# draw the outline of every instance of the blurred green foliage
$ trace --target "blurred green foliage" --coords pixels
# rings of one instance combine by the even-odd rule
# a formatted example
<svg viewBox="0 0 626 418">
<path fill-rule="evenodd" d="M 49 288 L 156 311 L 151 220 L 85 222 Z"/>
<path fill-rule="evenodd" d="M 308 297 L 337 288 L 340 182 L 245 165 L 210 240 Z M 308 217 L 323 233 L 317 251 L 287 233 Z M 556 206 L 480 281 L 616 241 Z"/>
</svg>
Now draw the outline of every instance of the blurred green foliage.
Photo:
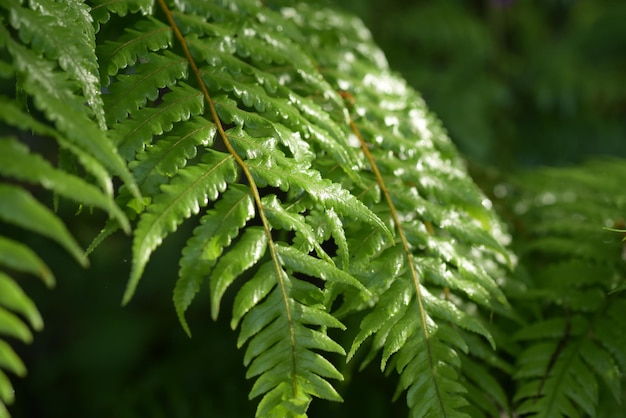
<svg viewBox="0 0 626 418">
<path fill-rule="evenodd" d="M 338 3 L 361 16 L 386 54 L 392 68 L 400 72 L 424 97 L 429 106 L 441 119 L 459 148 L 474 162 L 493 165 L 507 170 L 512 166 L 557 165 L 580 162 L 586 157 L 600 155 L 626 156 L 626 3 L 618 0 L 522 0 L 443 1 L 407 0 L 373 1 L 345 0 Z"/>
</svg>

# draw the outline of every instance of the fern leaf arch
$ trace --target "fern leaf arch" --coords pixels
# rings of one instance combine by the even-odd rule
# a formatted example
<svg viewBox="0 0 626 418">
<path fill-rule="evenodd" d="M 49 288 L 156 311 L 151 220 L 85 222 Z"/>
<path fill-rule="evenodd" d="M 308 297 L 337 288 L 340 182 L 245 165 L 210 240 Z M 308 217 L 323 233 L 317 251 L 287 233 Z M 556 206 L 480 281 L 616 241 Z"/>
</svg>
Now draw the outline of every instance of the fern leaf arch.
<svg viewBox="0 0 626 418">
<path fill-rule="evenodd" d="M 210 2 L 190 0 L 149 2 L 141 0 L 120 4 L 92 1 L 98 40 L 96 50 L 107 134 L 134 177 L 117 193 L 116 202 L 134 222 L 133 261 L 123 303 L 129 303 L 156 248 L 184 222 L 199 222 L 183 250 L 173 296 L 176 312 L 186 332 L 191 333 L 184 314 L 207 281 L 213 319 L 219 315 L 225 295 L 234 291 L 231 325 L 238 329 L 248 377 L 256 379 L 250 397 L 260 397 L 258 415 L 305 415 L 312 398 L 342 399 L 330 381 L 344 377 L 328 359 L 330 353 L 351 357 L 360 344 L 372 339 L 373 353 L 382 351 L 381 368 L 395 366 L 415 415 L 425 411 L 455 414 L 464 409 L 464 387 L 449 377 L 462 372 L 460 356 L 472 350 L 462 337 L 466 331 L 480 335 L 490 346 L 494 343 L 484 323 L 466 314 L 467 309 L 506 311 L 506 301 L 494 281 L 509 262 L 498 223 L 484 204 L 485 198 L 473 186 L 457 154 L 419 97 L 387 70 L 384 58 L 360 23 L 330 11 L 317 12 L 303 5 L 269 7 L 257 1 Z M 339 319 L 357 310 L 370 309 L 357 340 L 349 351 L 329 337 L 328 329 L 346 329 Z M 379 324 L 385 299 L 397 307 L 391 323 Z M 390 277 L 382 278 L 370 268 L 395 263 Z M 111 221 L 91 246 L 91 250 L 118 227 Z M 434 389 L 433 401 L 424 406 L 414 399 Z M 356 98 L 351 106 L 341 98 L 344 91 Z M 309 39 L 323 47 L 318 51 L 305 47 Z"/>
<path fill-rule="evenodd" d="M 314 166 L 314 149 L 325 153 L 357 182 L 359 161 L 354 150 L 348 144 L 346 130 L 328 117 L 319 104 L 284 87 L 271 70 L 272 65 L 285 64 L 296 74 L 309 72 L 300 78 L 313 88 L 325 88 L 335 100 L 338 95 L 315 72 L 315 67 L 304 52 L 287 55 L 275 51 L 295 45 L 280 33 L 253 35 L 247 28 L 245 8 L 273 16 L 257 4 L 221 6 L 203 2 L 179 2 L 171 5 L 158 1 L 165 22 L 152 17 L 138 18 L 133 30 L 106 38 L 98 52 L 103 60 L 100 78 L 110 80 L 104 102 L 111 129 L 111 136 L 131 166 L 145 198 L 140 202 L 125 193 L 118 196 L 118 202 L 137 212 L 138 220 L 133 246 L 134 261 L 124 303 L 130 301 L 152 251 L 186 219 L 206 208 L 203 220 L 183 251 L 179 280 L 174 291 L 175 308 L 186 331 L 190 332 L 183 315 L 208 276 L 214 318 L 218 315 L 223 295 L 242 274 L 250 278 L 236 295 L 232 325 L 240 327 L 240 344 L 248 347 L 244 356 L 248 376 L 257 378 L 250 396 L 262 396 L 257 414 L 305 414 L 312 397 L 341 400 L 328 380 L 343 377 L 321 352 L 345 353 L 343 349 L 326 335 L 326 329 L 344 326 L 326 311 L 324 291 L 326 281 L 353 288 L 367 295 L 368 291 L 350 275 L 339 269 L 321 246 L 328 239 L 346 240 L 339 228 L 327 233 L 314 228 L 307 213 L 334 213 L 336 219 L 352 216 L 390 238 L 388 228 L 377 216 L 339 184 L 323 177 Z M 199 136 L 190 136 L 183 147 L 177 138 L 192 122 L 207 128 Z M 241 82 L 242 73 L 262 82 L 262 89 Z M 207 45 L 217 45 L 217 55 L 207 54 Z M 244 30 L 237 38 L 232 30 Z M 304 279 L 321 281 L 316 286 Z M 317 120 L 325 121 L 321 129 Z"/>
</svg>

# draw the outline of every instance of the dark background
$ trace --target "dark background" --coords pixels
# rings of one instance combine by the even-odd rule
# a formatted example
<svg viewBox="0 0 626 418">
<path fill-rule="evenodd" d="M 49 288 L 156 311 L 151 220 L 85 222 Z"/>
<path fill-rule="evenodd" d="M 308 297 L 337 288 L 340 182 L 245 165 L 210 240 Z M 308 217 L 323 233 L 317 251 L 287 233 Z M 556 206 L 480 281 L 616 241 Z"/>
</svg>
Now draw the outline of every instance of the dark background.
<svg viewBox="0 0 626 418">
<path fill-rule="evenodd" d="M 472 167 L 495 170 L 505 175 L 520 169 L 539 166 L 575 164 L 597 155 L 626 156 L 626 2 L 601 0 L 448 1 L 346 0 L 337 3 L 361 16 L 388 57 L 391 66 L 423 94 L 431 109 L 441 117 L 451 136 Z M 207 292 L 201 293 L 187 314 L 194 337 L 187 339 L 176 318 L 170 296 L 177 276 L 179 251 L 193 225 L 187 222 L 154 254 L 133 301 L 122 309 L 120 303 L 130 268 L 130 238 L 118 234 L 107 240 L 91 257 L 91 268 L 85 272 L 57 246 L 37 236 L 25 239 L 54 270 L 58 283 L 52 291 L 30 277 L 23 282 L 24 289 L 35 300 L 47 325 L 30 346 L 15 345 L 31 373 L 26 379 L 14 379 L 17 401 L 11 409 L 14 418 L 63 417 L 248 417 L 254 414 L 255 402 L 246 401 L 252 383 L 243 379 L 242 350 L 236 349 L 236 334 L 228 328 L 228 309 L 224 309 L 224 320 L 210 321 Z M 375 364 L 361 373 L 350 369 L 358 364 L 358 358 L 344 369 L 346 381 L 337 385 L 346 401 L 343 406 L 314 401 L 309 416 L 406 417 L 404 399 L 391 404 L 396 378 L 382 378 Z M 102 226 L 90 214 L 77 216 L 69 227 L 86 247 Z M 73 216 L 75 207 L 61 208 Z"/>
</svg>

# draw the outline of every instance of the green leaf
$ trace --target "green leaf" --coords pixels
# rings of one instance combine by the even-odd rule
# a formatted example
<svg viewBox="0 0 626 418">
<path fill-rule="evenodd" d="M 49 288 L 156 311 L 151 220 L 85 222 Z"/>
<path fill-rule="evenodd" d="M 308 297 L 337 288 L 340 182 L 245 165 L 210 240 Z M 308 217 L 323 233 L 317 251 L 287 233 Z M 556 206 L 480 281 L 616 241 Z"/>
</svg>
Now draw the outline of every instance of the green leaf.
<svg viewBox="0 0 626 418">
<path fill-rule="evenodd" d="M 55 169 L 45 160 L 36 154 L 31 154 L 26 146 L 12 139 L 0 139 L 0 174 L 20 180 L 38 184 L 57 193 L 62 196 L 90 206 L 98 207 L 110 213 L 119 223 L 126 233 L 130 231 L 129 223 L 122 211 L 117 207 L 112 198 L 105 195 L 99 190 L 80 178 Z M 23 169 L 29 167 L 28 171 Z"/>
<path fill-rule="evenodd" d="M 467 330 L 482 336 L 490 343 L 491 347 L 495 350 L 496 346 L 495 341 L 488 330 L 477 318 L 458 308 L 451 302 L 437 298 L 424 287 L 422 294 L 425 303 L 430 314 L 437 318 L 445 320 Z"/>
<path fill-rule="evenodd" d="M 468 397 L 473 404 L 482 409 L 489 415 L 493 416 L 495 411 L 506 411 L 508 408 L 508 398 L 499 381 L 492 375 L 484 373 L 483 365 L 475 361 L 468 358 L 462 358 L 462 368 L 463 372 L 476 386 L 476 393 L 484 394 L 484 398 L 481 403 L 479 399 L 475 399 Z"/>
<path fill-rule="evenodd" d="M 326 261 L 332 263 L 332 261 L 320 245 L 311 225 L 309 225 L 303 217 L 297 213 L 290 212 L 282 206 L 276 195 L 269 195 L 262 198 L 263 209 L 272 227 L 276 229 L 289 230 L 295 231 L 296 235 L 302 238 L 304 245 L 301 249 L 307 253 L 315 249 L 317 255 Z"/>
<path fill-rule="evenodd" d="M 513 337 L 518 340 L 542 340 L 558 338 L 563 336 L 568 326 L 568 322 L 566 318 L 556 317 L 548 320 L 535 322 L 524 328 L 515 334 Z"/>
<path fill-rule="evenodd" d="M 98 234 L 92 241 L 85 251 L 85 255 L 88 256 L 103 242 L 110 236 L 119 230 L 119 225 L 116 221 L 109 219 L 106 223 L 104 227 L 102 228 Z"/>
<path fill-rule="evenodd" d="M 19 242 L 0 236 L 0 264 L 15 270 L 29 273 L 41 278 L 48 287 L 54 286 L 55 282 L 55 278 L 53 274 L 44 262 L 29 248 Z"/>
<path fill-rule="evenodd" d="M 199 147 L 211 145 L 216 131 L 215 125 L 200 117 L 196 116 L 183 124 L 176 124 L 167 136 L 160 137 L 158 142 L 138 153 L 135 160 L 129 164 L 140 188 L 144 194 L 151 195 L 158 194 L 158 187 L 166 182 L 167 178 L 175 176 L 179 169 L 185 167 L 189 161 L 197 156 Z"/>
<path fill-rule="evenodd" d="M 79 148 L 66 139 L 53 129 L 35 120 L 31 115 L 24 112 L 11 102 L 5 96 L 0 96 L 0 117 L 9 125 L 38 134 L 42 136 L 51 136 L 55 138 L 63 150 L 69 150 L 78 160 L 85 169 L 100 183 L 101 187 L 107 195 L 113 195 L 113 187 L 110 175 L 99 161 L 85 151 Z"/>
<path fill-rule="evenodd" d="M 583 340 L 581 348 L 581 355 L 584 360 L 604 382 L 617 402 L 620 402 L 621 398 L 621 382 L 619 373 L 619 369 L 610 353 L 604 348 L 589 340 Z"/>
<path fill-rule="evenodd" d="M 134 28 L 128 28 L 124 31 L 127 33 L 115 42 L 109 41 L 105 41 L 97 46 L 97 53 L 100 63 L 101 76 L 104 80 L 108 76 L 116 75 L 120 70 L 133 65 L 137 62 L 139 58 L 146 56 L 151 51 L 156 51 L 167 48 L 171 43 L 172 36 L 170 27 L 151 17 L 146 17 L 135 24 Z M 102 82 L 105 85 L 109 84 Z"/>
<path fill-rule="evenodd" d="M 187 85 L 180 83 L 164 96 L 162 105 L 157 108 L 143 108 L 133 112 L 132 117 L 114 126 L 111 135 L 120 152 L 127 160 L 131 160 L 138 151 L 142 150 L 144 146 L 151 143 L 154 136 L 162 134 L 171 130 L 174 123 L 187 120 L 193 115 L 201 114 L 204 107 L 202 92 Z"/>
<path fill-rule="evenodd" d="M 92 2 L 91 15 L 96 22 L 105 23 L 110 19 L 110 15 L 112 12 L 121 16 L 126 16 L 128 12 L 133 13 L 142 12 L 143 15 L 151 14 L 153 9 L 153 0 L 129 0 L 122 2 L 112 2 L 108 0 L 93 0 Z"/>
<path fill-rule="evenodd" d="M 316 201 L 320 203 L 325 209 L 333 209 L 339 214 L 368 224 L 378 229 L 390 238 L 392 234 L 384 223 L 372 212 L 348 191 L 344 189 L 338 184 L 320 178 L 319 172 L 302 169 L 279 159 L 278 163 L 288 171 L 279 177 L 272 168 L 275 163 L 270 160 L 257 160 L 250 163 L 250 170 L 255 176 L 255 180 L 261 185 L 269 184 L 282 190 L 288 190 L 292 188 L 305 191 Z"/>
<path fill-rule="evenodd" d="M 311 146 L 302 136 L 300 133 L 293 131 L 279 122 L 274 122 L 256 113 L 247 111 L 239 108 L 238 103 L 223 96 L 215 97 L 215 105 L 220 114 L 220 116 L 226 123 L 233 123 L 237 126 L 228 131 L 229 137 L 233 138 L 233 145 L 236 146 L 240 142 L 245 142 L 250 144 L 254 144 L 256 138 L 268 138 L 281 144 L 289 151 L 284 154 L 289 154 L 298 162 L 304 164 L 309 163 L 314 159 L 315 155 L 312 151 Z M 242 150 L 249 152 L 253 150 L 257 153 L 267 153 L 268 149 L 256 149 L 250 146 L 245 147 L 241 145 Z M 245 127 L 244 131 L 238 127 Z M 253 159 L 253 154 L 248 156 Z"/>
<path fill-rule="evenodd" d="M 82 266 L 87 266 L 88 262 L 83 253 L 80 247 L 58 217 L 54 215 L 51 211 L 36 200 L 28 193 L 22 189 L 14 186 L 0 184 L 0 219 L 4 221 L 32 231 L 47 237 L 57 242 L 67 250 Z"/>
<path fill-rule="evenodd" d="M 24 377 L 26 374 L 26 369 L 23 363 L 17 355 L 9 345 L 4 341 L 0 339 L 0 369 L 5 369 L 20 377 Z"/>
<path fill-rule="evenodd" d="M 161 89 L 174 86 L 178 79 L 184 79 L 188 76 L 187 69 L 188 63 L 182 58 L 166 50 L 163 55 L 151 54 L 144 58 L 142 62 L 135 66 L 132 74 L 117 74 L 116 82 L 112 84 L 103 98 L 107 112 L 106 116 L 109 124 L 123 121 L 130 114 L 147 105 L 147 100 L 154 101 L 158 99 Z"/>
<path fill-rule="evenodd" d="M 54 123 L 57 129 L 70 143 L 97 160 L 120 177 L 135 196 L 140 199 L 140 195 L 135 183 L 126 166 L 111 142 L 100 128 L 85 114 L 84 98 L 74 94 L 76 85 L 72 80 L 68 80 L 66 74 L 56 71 L 51 63 L 42 59 L 26 48 L 10 40 L 7 45 L 9 51 L 13 56 L 16 68 L 26 78 L 23 84 L 25 92 L 32 96 L 37 107 L 45 113 L 47 118 Z"/>
<path fill-rule="evenodd" d="M 43 329 L 43 321 L 41 316 L 34 303 L 12 279 L 1 271 L 0 273 L 0 305 L 19 313 L 28 319 L 32 327 L 38 331 Z"/>
<path fill-rule="evenodd" d="M 141 217 L 136 229 L 133 244 L 133 260 L 130 278 L 123 299 L 123 304 L 129 303 L 151 254 L 168 234 L 176 230 L 179 224 L 185 219 L 199 212 L 200 208 L 215 200 L 226 188 L 228 183 L 234 181 L 237 174 L 232 155 L 209 151 L 203 158 L 203 163 L 179 171 L 178 175 L 170 184 L 162 186 L 163 193 L 157 196 L 153 203 Z"/>
<path fill-rule="evenodd" d="M 32 342 L 32 334 L 29 329 L 18 317 L 0 306 L 0 334 L 18 339 L 25 343 L 29 343 Z"/>
<path fill-rule="evenodd" d="M 15 394 L 14 389 L 5 373 L 4 374 L 0 368 L 0 398 L 4 403 L 9 405 L 13 403 L 15 399 Z M 0 402 L 0 417 L 4 418 L 8 418 L 9 416 L 8 412 Z"/>
<path fill-rule="evenodd" d="M 247 313 L 262 300 L 266 297 L 276 284 L 275 280 L 268 280 L 268 277 L 271 277 L 274 267 L 271 263 L 265 263 L 259 268 L 254 276 L 244 284 L 237 294 L 233 306 L 233 313 L 230 326 L 233 330 L 236 329 L 240 321 L 243 317 Z"/>
<path fill-rule="evenodd" d="M 540 416 L 571 416 L 577 406 L 582 408 L 588 416 L 594 416 L 598 398 L 598 388 L 597 381 L 589 368 L 579 355 L 579 344 L 566 345 L 558 354 L 552 367 L 548 368 L 553 351 L 549 350 L 540 351 L 538 345 L 534 346 L 534 350 L 525 352 L 520 359 L 520 363 L 524 369 L 516 374 L 521 377 L 526 376 L 531 377 L 536 376 L 539 385 L 522 387 L 516 394 L 515 399 L 522 401 L 516 411 L 520 413 L 533 412 Z M 530 373 L 531 368 L 537 369 L 537 373 Z M 535 393 L 530 392 L 534 387 Z"/>
<path fill-rule="evenodd" d="M 160 10 L 153 13 L 151 3 L 136 0 L 120 4 L 95 1 L 92 11 L 98 32 L 97 53 L 108 132 L 92 135 L 93 126 L 80 83 L 44 56 L 21 61 L 40 65 L 35 76 L 24 74 L 32 96 L 35 88 L 45 91 L 42 80 L 52 80 L 72 111 L 52 109 L 53 100 L 47 97 L 32 99 L 55 138 L 69 137 L 65 146 L 85 167 L 100 159 L 101 152 L 77 140 L 78 126 L 86 125 L 89 141 L 100 138 L 122 155 L 133 178 L 120 188 L 116 201 L 136 223 L 131 271 L 123 302 L 129 302 L 153 252 L 183 221 L 197 214 L 201 222 L 184 244 L 173 301 L 182 326 L 189 333 L 184 315 L 206 279 L 209 283 L 212 317 L 217 317 L 225 292 L 241 283 L 234 296 L 231 326 L 240 328 L 237 345 L 247 347 L 243 358 L 247 376 L 255 378 L 250 397 L 261 397 L 256 416 L 304 416 L 313 397 L 337 401 L 342 399 L 329 380 L 343 378 L 327 353 L 346 354 L 327 329 L 346 329 L 339 320 L 356 311 L 364 318 L 348 358 L 371 336 L 370 360 L 381 351 L 383 368 L 396 370 L 413 416 L 464 416 L 469 390 L 496 390 L 491 378 L 481 387 L 467 378 L 490 370 L 464 370 L 461 358 L 490 358 L 489 366 L 505 364 L 494 359 L 494 324 L 509 307 L 502 287 L 517 283 L 506 275 L 513 261 L 504 244 L 509 238 L 489 207 L 490 203 L 473 183 L 462 160 L 437 119 L 426 108 L 421 97 L 393 72 L 359 20 L 330 8 L 300 4 L 275 9 L 255 1 L 213 2 L 186 0 L 159 3 Z M 593 310 L 599 301 L 597 287 L 591 304 L 572 294 L 563 304 Z M 111 220 L 95 243 L 117 228 Z M 112 160 L 100 164 L 121 177 Z M 71 123 L 66 121 L 74 110 L 84 115 Z M 23 124 L 25 131 L 41 127 L 30 121 Z M 25 74 L 27 65 L 13 65 Z M 518 343 L 504 340 L 507 349 Z M 472 334 L 481 344 L 469 343 Z M 143 196 L 132 189 L 135 181 Z"/>
<path fill-rule="evenodd" d="M 19 30 L 22 41 L 31 44 L 32 49 L 47 56 L 48 58 L 57 60 L 61 68 L 74 80 L 80 84 L 83 94 L 91 111 L 96 118 L 101 129 L 106 129 L 104 108 L 100 94 L 100 86 L 97 59 L 95 53 L 95 33 L 91 24 L 92 20 L 88 6 L 77 0 L 68 1 L 62 4 L 48 0 L 36 0 L 37 11 L 16 7 L 11 9 L 11 24 Z M 71 38 L 73 42 L 66 41 Z M 68 26 L 68 21 L 73 23 Z"/>
<path fill-rule="evenodd" d="M 266 298 L 259 300 L 259 303 L 249 309 L 240 326 L 239 336 L 237 342 L 237 347 L 240 348 L 251 338 L 264 328 L 274 321 L 279 315 L 286 315 L 285 311 L 281 311 L 281 307 L 284 302 L 281 292 L 276 290 L 274 286 Z M 268 261 L 270 268 L 266 268 L 264 273 L 267 273 L 265 280 L 275 285 L 278 281 L 275 269 Z M 293 325 L 283 322 L 285 329 L 289 329 Z M 290 310 L 290 305 L 285 309 Z"/>
<path fill-rule="evenodd" d="M 278 88 L 278 92 L 268 92 L 262 88 L 235 80 L 233 76 L 224 70 L 212 67 L 203 70 L 203 79 L 209 88 L 230 92 L 246 106 L 255 108 L 263 117 L 272 122 L 282 124 L 302 137 L 313 141 L 326 151 L 338 162 L 348 175 L 358 181 L 356 173 L 359 168 L 359 163 L 353 151 L 348 145 L 346 135 L 336 123 L 330 119 L 327 113 L 316 104 L 305 98 L 297 96 L 293 93 Z M 219 116 L 228 122 L 239 120 L 244 122 L 250 119 L 245 113 L 228 106 L 229 102 L 219 101 L 216 104 Z"/>
<path fill-rule="evenodd" d="M 194 236 L 188 240 L 181 256 L 179 276 L 174 292 L 173 298 L 176 310 L 181 324 L 189 336 L 190 331 L 184 317 L 184 313 L 193 300 L 206 276 L 208 276 L 216 261 L 224 249 L 238 233 L 239 229 L 254 215 L 254 207 L 249 191 L 241 185 L 231 185 L 216 204 L 213 210 L 209 210 L 201 219 L 200 224 L 194 231 Z"/>
<path fill-rule="evenodd" d="M 210 283 L 212 307 L 211 312 L 213 319 L 217 318 L 222 297 L 226 290 L 233 282 L 240 275 L 258 262 L 265 253 L 267 245 L 267 237 L 264 230 L 260 228 L 248 227 L 238 241 L 230 247 L 228 252 L 220 258 L 212 273 Z"/>
<path fill-rule="evenodd" d="M 341 268 L 348 271 L 349 264 L 350 252 L 349 247 L 344 229 L 343 224 L 337 213 L 331 208 L 323 212 L 323 215 L 325 222 L 320 222 L 317 224 L 324 224 L 328 226 L 331 235 L 337 247 L 337 253 L 341 262 Z"/>
<path fill-rule="evenodd" d="M 283 265 L 292 271 L 301 273 L 324 280 L 353 286 L 366 294 L 370 293 L 358 280 L 327 262 L 308 255 L 292 247 L 281 245 L 277 245 L 276 250 Z"/>
</svg>

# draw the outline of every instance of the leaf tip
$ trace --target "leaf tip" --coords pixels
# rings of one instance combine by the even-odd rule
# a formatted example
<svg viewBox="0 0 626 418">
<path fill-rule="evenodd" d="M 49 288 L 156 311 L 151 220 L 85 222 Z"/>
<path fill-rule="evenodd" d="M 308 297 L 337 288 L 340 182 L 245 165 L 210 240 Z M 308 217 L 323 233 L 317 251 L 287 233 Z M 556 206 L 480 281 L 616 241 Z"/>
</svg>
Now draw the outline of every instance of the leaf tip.
<svg viewBox="0 0 626 418">
<path fill-rule="evenodd" d="M 46 267 L 48 266 L 42 266 L 41 270 L 39 271 L 39 275 L 42 280 L 46 286 L 50 289 L 54 288 L 56 284 L 56 279 L 52 272 Z"/>
<path fill-rule="evenodd" d="M 123 306 L 125 306 L 130 302 L 134 295 L 139 278 L 138 278 L 136 274 L 130 276 L 130 278 L 123 296 L 121 304 Z"/>
<path fill-rule="evenodd" d="M 83 253 L 79 259 L 79 264 L 80 262 L 81 267 L 86 268 L 84 269 L 89 268 L 90 264 L 90 262 L 86 253 Z"/>
<path fill-rule="evenodd" d="M 192 338 L 192 334 L 189 326 L 184 316 L 185 315 L 179 315 L 179 321 L 186 335 L 190 338 Z"/>
<path fill-rule="evenodd" d="M 211 317 L 213 321 L 216 321 L 218 319 L 219 313 L 219 304 L 216 303 L 212 305 L 211 310 Z"/>
</svg>

